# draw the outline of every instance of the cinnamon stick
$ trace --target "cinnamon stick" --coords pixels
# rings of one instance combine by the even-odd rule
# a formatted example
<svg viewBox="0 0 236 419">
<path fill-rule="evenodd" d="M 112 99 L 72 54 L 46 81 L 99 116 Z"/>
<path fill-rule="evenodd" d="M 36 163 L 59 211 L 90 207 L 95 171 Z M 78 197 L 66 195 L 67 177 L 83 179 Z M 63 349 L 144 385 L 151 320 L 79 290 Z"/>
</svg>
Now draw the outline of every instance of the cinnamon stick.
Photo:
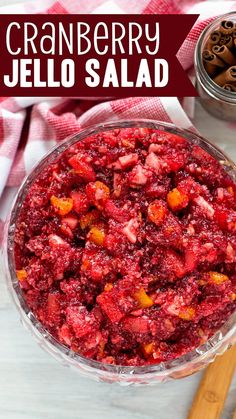
<svg viewBox="0 0 236 419">
<path fill-rule="evenodd" d="M 234 45 L 233 38 L 233 37 L 229 35 L 224 35 L 226 36 L 222 36 L 219 42 L 219 44 L 220 46 L 225 45 L 230 49 L 232 49 Z"/>
<path fill-rule="evenodd" d="M 231 67 L 221 73 L 214 78 L 213 81 L 220 86 L 222 86 L 223 88 L 224 85 L 230 83 L 228 84 L 235 83 L 236 81 L 236 66 L 231 66 Z"/>
<path fill-rule="evenodd" d="M 225 63 L 212 52 L 208 50 L 204 50 L 202 55 L 203 61 L 205 68 L 209 75 L 213 75 L 216 73 L 217 69 L 222 69 L 225 67 Z"/>
<path fill-rule="evenodd" d="M 222 36 L 220 31 L 219 30 L 217 31 L 213 31 L 210 35 L 208 40 L 206 44 L 206 49 L 211 50 L 211 49 L 213 45 L 217 45 L 219 42 L 221 38 L 221 36 Z"/>
<path fill-rule="evenodd" d="M 236 86 L 235 86 L 232 84 L 226 83 L 228 84 L 223 85 L 223 89 L 228 90 L 226 91 L 236 92 Z"/>
<path fill-rule="evenodd" d="M 220 31 L 224 34 L 231 34 L 233 31 L 235 27 L 234 22 L 229 20 L 223 20 L 220 25 Z"/>
<path fill-rule="evenodd" d="M 222 20 L 217 29 L 211 32 L 203 47 L 202 58 L 203 64 L 206 71 L 213 81 L 225 90 L 227 91 L 236 93 L 236 23 L 232 20 Z"/>
<path fill-rule="evenodd" d="M 221 46 L 217 45 L 212 48 L 212 52 L 215 54 L 228 65 L 232 66 L 236 64 L 236 58 L 225 44 Z"/>
</svg>

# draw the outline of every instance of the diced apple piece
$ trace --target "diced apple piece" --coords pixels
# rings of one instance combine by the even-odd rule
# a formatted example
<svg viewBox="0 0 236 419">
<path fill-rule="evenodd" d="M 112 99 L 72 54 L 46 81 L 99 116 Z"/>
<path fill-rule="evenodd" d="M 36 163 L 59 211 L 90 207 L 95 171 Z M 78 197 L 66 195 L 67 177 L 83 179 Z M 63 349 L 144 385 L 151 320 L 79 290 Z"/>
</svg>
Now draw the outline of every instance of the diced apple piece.
<svg viewBox="0 0 236 419">
<path fill-rule="evenodd" d="M 109 187 L 102 182 L 101 181 L 97 181 L 93 183 L 92 182 L 87 185 L 86 188 L 86 193 L 88 198 L 90 202 L 98 208 L 98 210 L 102 210 L 104 208 L 105 204 L 108 199 L 110 195 L 110 191 Z"/>
<path fill-rule="evenodd" d="M 48 320 L 49 324 L 53 325 L 52 326 L 59 323 L 60 321 L 60 302 L 57 294 L 49 293 L 48 296 L 47 308 Z"/>
<path fill-rule="evenodd" d="M 137 219 L 136 218 L 132 218 L 129 222 L 128 221 L 123 229 L 123 232 L 131 243 L 136 243 L 137 237 L 137 230 L 139 226 L 139 223 Z"/>
<path fill-rule="evenodd" d="M 236 257 L 235 251 L 231 244 L 229 242 L 226 249 L 227 262 L 231 263 L 235 261 L 235 255 Z"/>
<path fill-rule="evenodd" d="M 68 325 L 72 327 L 77 338 L 80 338 L 85 336 L 91 333 L 97 329 L 97 323 L 92 313 L 88 312 L 88 311 L 85 307 L 81 306 L 71 306 L 73 307 L 68 307 L 66 310 L 66 318 Z"/>
<path fill-rule="evenodd" d="M 228 228 L 228 222 L 230 211 L 226 208 L 216 207 L 214 214 L 214 218 L 219 226 L 222 230 L 227 230 Z"/>
<path fill-rule="evenodd" d="M 53 206 L 55 210 L 59 215 L 64 216 L 70 212 L 72 210 L 73 206 L 73 200 L 70 198 L 57 198 L 57 197 L 53 195 L 50 199 L 51 203 Z"/>
<path fill-rule="evenodd" d="M 194 202 L 202 209 L 203 213 L 211 219 L 213 218 L 215 211 L 213 207 L 201 196 L 199 196 L 194 199 Z"/>
<path fill-rule="evenodd" d="M 73 238 L 73 231 L 77 226 L 79 221 L 78 218 L 72 215 L 70 216 L 65 217 L 62 219 L 61 230 L 65 235 L 66 235 L 71 238 Z"/>
<path fill-rule="evenodd" d="M 65 225 L 66 225 L 72 230 L 74 230 L 77 226 L 79 222 L 78 218 L 75 216 L 71 215 L 71 216 L 64 217 L 62 220 L 62 224 Z"/>
<path fill-rule="evenodd" d="M 155 153 L 151 152 L 150 152 L 146 158 L 145 162 L 145 166 L 146 165 L 150 167 L 154 170 L 156 174 L 160 174 L 162 165 L 162 161 L 160 159 Z"/>
<path fill-rule="evenodd" d="M 86 213 L 89 207 L 89 202 L 87 197 L 85 193 L 77 191 L 72 191 L 71 193 L 71 197 L 73 201 L 73 208 L 76 213 L 80 215 Z"/>
<path fill-rule="evenodd" d="M 142 186 L 146 184 L 148 180 L 151 176 L 150 170 L 147 169 L 141 165 L 136 165 L 129 174 L 129 179 L 131 188 L 132 187 L 137 187 Z"/>
<path fill-rule="evenodd" d="M 186 269 L 183 261 L 180 255 L 178 254 L 173 250 L 170 249 L 166 251 L 165 257 L 162 261 L 162 266 L 164 270 L 165 268 L 166 275 L 169 275 L 170 279 L 178 278 L 182 278 L 186 273 Z"/>
<path fill-rule="evenodd" d="M 198 161 L 200 163 L 205 162 L 210 163 L 214 163 L 215 165 L 215 160 L 209 153 L 199 146 L 195 145 L 192 149 L 192 157 Z"/>
<path fill-rule="evenodd" d="M 167 194 L 167 202 L 169 206 L 173 211 L 177 211 L 182 209 L 186 207 L 188 205 L 189 201 L 189 200 L 188 196 L 181 192 L 176 188 L 175 188 Z"/>
<path fill-rule="evenodd" d="M 82 258 L 81 271 L 87 274 L 90 280 L 99 283 L 104 281 L 105 277 L 109 274 L 112 269 L 112 260 L 109 256 L 101 247 L 91 249 L 91 248 L 84 250 Z"/>
<path fill-rule="evenodd" d="M 143 288 L 140 288 L 139 290 L 134 293 L 134 299 L 138 301 L 140 309 L 141 308 L 146 308 L 150 307 L 154 304 L 153 300 L 149 297 Z"/>
<path fill-rule="evenodd" d="M 147 136 L 150 134 L 150 129 L 148 128 L 141 127 L 143 128 L 138 128 L 137 131 L 139 132 L 140 136 L 145 138 Z"/>
<path fill-rule="evenodd" d="M 118 173 L 114 173 L 113 182 L 113 193 L 115 197 L 119 197 L 121 195 L 122 187 L 124 182 L 123 178 L 125 177 L 122 174 Z"/>
<path fill-rule="evenodd" d="M 131 153 L 124 156 L 118 158 L 120 159 L 118 159 L 121 165 L 122 169 L 124 169 L 131 166 L 135 165 L 138 161 L 138 154 L 134 153 Z"/>
<path fill-rule="evenodd" d="M 148 149 L 148 152 L 151 153 L 158 153 L 162 151 L 163 150 L 163 146 L 162 144 L 152 143 L 151 143 Z"/>
<path fill-rule="evenodd" d="M 126 222 L 128 221 L 130 217 L 129 215 L 129 211 L 125 210 L 122 208 L 117 207 L 114 201 L 110 199 L 108 199 L 105 205 L 105 211 L 108 216 L 119 222 Z"/>
<path fill-rule="evenodd" d="M 130 317 L 126 317 L 122 322 L 122 325 L 124 329 L 131 333 L 135 333 L 144 334 L 149 332 L 149 319 L 145 317 L 136 317 L 128 316 Z"/>
<path fill-rule="evenodd" d="M 49 240 L 49 244 L 52 248 L 60 246 L 64 246 L 68 247 L 69 245 L 68 243 L 59 236 L 55 234 L 51 234 L 51 236 L 50 234 L 48 238 Z"/>
<path fill-rule="evenodd" d="M 102 310 L 109 318 L 112 323 L 117 322 L 118 322 L 123 318 L 125 314 L 121 311 L 118 305 L 118 302 L 113 299 L 111 292 L 106 291 L 102 293 L 97 297 L 97 301 L 100 306 Z"/>
<path fill-rule="evenodd" d="M 160 226 L 163 222 L 165 218 L 167 211 L 166 207 L 163 202 L 159 200 L 154 200 L 148 207 L 148 216 L 149 220 L 156 224 L 158 226 Z"/>
<path fill-rule="evenodd" d="M 224 189 L 222 187 L 218 187 L 220 188 L 217 188 L 216 193 L 217 193 L 217 197 L 219 201 L 223 201 L 224 197 Z"/>
<path fill-rule="evenodd" d="M 59 338 L 61 341 L 65 343 L 69 346 L 71 345 L 71 342 L 72 338 L 69 326 L 65 323 L 66 324 L 63 324 L 61 328 L 60 328 L 58 332 Z"/>
<path fill-rule="evenodd" d="M 79 153 L 79 154 L 73 156 L 69 159 L 69 163 L 78 175 L 87 181 L 95 181 L 96 177 L 96 175 L 94 170 L 90 163 L 88 163 L 88 159 Z"/>
</svg>

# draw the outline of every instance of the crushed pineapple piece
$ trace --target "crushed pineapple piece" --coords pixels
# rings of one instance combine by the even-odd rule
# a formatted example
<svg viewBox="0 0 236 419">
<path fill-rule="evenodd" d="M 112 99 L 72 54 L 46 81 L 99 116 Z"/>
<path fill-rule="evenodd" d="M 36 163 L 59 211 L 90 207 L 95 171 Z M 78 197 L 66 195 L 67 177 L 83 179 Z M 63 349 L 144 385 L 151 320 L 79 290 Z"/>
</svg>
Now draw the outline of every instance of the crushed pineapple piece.
<svg viewBox="0 0 236 419">
<path fill-rule="evenodd" d="M 104 231 L 102 229 L 98 229 L 100 228 L 93 226 L 95 227 L 92 227 L 88 234 L 88 239 L 97 245 L 102 246 L 103 246 L 105 235 Z"/>
<path fill-rule="evenodd" d="M 104 341 L 103 341 L 99 343 L 98 348 L 98 352 L 100 357 L 102 357 L 104 355 L 105 343 Z"/>
<path fill-rule="evenodd" d="M 85 261 L 84 259 L 81 265 L 81 271 L 85 271 L 89 268 L 91 264 L 89 260 L 85 259 Z"/>
<path fill-rule="evenodd" d="M 104 287 L 104 291 L 108 292 L 113 288 L 113 284 L 111 283 L 106 283 Z"/>
<path fill-rule="evenodd" d="M 234 195 L 234 192 L 232 187 L 230 185 L 228 188 L 227 186 L 227 191 L 232 195 Z"/>
<path fill-rule="evenodd" d="M 179 313 L 179 318 L 183 319 L 184 320 L 189 321 L 193 320 L 193 319 L 195 316 L 196 312 L 194 308 L 192 307 L 186 307 L 182 309 L 181 309 Z"/>
<path fill-rule="evenodd" d="M 71 198 L 57 198 L 57 197 L 53 195 L 50 199 L 51 203 L 59 215 L 63 216 L 67 214 L 72 210 L 73 206 L 73 199 Z"/>
<path fill-rule="evenodd" d="M 229 280 L 229 278 L 228 276 L 217 272 L 211 271 L 209 272 L 210 280 L 209 282 L 212 283 L 219 285 Z"/>
<path fill-rule="evenodd" d="M 146 308 L 150 307 L 154 304 L 153 300 L 149 297 L 143 288 L 140 288 L 139 290 L 134 293 L 134 297 L 139 303 L 140 308 Z"/>
<path fill-rule="evenodd" d="M 199 336 L 202 337 L 205 335 L 203 329 L 199 328 L 198 331 Z"/>
<path fill-rule="evenodd" d="M 166 214 L 166 209 L 162 202 L 157 200 L 154 200 L 148 207 L 148 216 L 149 220 L 156 224 L 158 226 L 162 224 L 165 218 Z"/>
<path fill-rule="evenodd" d="M 167 202 L 169 206 L 172 210 L 178 210 L 186 207 L 187 206 L 189 201 L 188 196 L 181 192 L 176 188 L 175 188 L 167 194 Z"/>
<path fill-rule="evenodd" d="M 152 354 L 154 352 L 155 348 L 155 344 L 152 342 L 148 343 L 142 344 L 142 350 L 144 354 L 144 355 L 148 356 Z"/>
<path fill-rule="evenodd" d="M 135 147 L 135 142 L 133 141 L 129 141 L 129 139 L 123 138 L 121 141 L 123 147 L 134 149 Z"/>
<path fill-rule="evenodd" d="M 236 293 L 232 293 L 230 297 L 232 301 L 236 300 Z"/>
<path fill-rule="evenodd" d="M 21 281 L 25 280 L 27 277 L 27 273 L 25 269 L 20 269 L 22 270 L 17 270 L 16 272 L 18 280 Z"/>
<path fill-rule="evenodd" d="M 207 284 L 207 282 L 205 280 L 201 279 L 200 279 L 197 281 L 200 286 L 203 286 Z"/>
<path fill-rule="evenodd" d="M 99 212 L 96 210 L 92 210 L 86 214 L 81 216 L 79 223 L 82 230 L 86 229 L 88 227 L 92 227 L 95 222 L 98 221 L 99 217 Z"/>
</svg>

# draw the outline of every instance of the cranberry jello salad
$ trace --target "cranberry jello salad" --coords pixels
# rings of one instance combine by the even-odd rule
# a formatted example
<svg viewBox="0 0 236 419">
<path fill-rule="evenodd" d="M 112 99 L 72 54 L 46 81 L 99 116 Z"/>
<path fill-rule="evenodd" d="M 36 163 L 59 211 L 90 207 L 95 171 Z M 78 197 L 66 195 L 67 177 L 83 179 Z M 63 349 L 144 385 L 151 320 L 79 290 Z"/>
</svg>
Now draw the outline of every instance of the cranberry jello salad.
<svg viewBox="0 0 236 419">
<path fill-rule="evenodd" d="M 36 317 L 55 339 L 80 355 L 105 363 L 132 366 L 155 364 L 176 358 L 194 349 L 207 340 L 224 324 L 236 307 L 236 185 L 217 160 L 197 145 L 180 136 L 163 131 L 146 128 L 125 128 L 100 132 L 75 143 L 64 151 L 40 173 L 31 186 L 22 204 L 16 225 L 14 240 L 15 260 L 18 280 L 27 304 Z"/>
</svg>

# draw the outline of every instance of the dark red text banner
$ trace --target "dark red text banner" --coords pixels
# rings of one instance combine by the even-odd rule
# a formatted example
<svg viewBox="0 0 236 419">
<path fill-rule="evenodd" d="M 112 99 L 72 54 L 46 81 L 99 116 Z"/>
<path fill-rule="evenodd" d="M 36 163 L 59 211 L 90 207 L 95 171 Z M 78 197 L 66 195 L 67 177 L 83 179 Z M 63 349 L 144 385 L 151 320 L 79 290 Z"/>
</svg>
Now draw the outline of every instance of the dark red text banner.
<svg viewBox="0 0 236 419">
<path fill-rule="evenodd" d="M 197 19 L 196 15 L 76 15 L 1 15 L 0 20 L 0 96 L 56 96 L 79 97 L 114 97 L 137 96 L 197 96 L 196 91 L 176 57 L 177 52 Z"/>
</svg>

